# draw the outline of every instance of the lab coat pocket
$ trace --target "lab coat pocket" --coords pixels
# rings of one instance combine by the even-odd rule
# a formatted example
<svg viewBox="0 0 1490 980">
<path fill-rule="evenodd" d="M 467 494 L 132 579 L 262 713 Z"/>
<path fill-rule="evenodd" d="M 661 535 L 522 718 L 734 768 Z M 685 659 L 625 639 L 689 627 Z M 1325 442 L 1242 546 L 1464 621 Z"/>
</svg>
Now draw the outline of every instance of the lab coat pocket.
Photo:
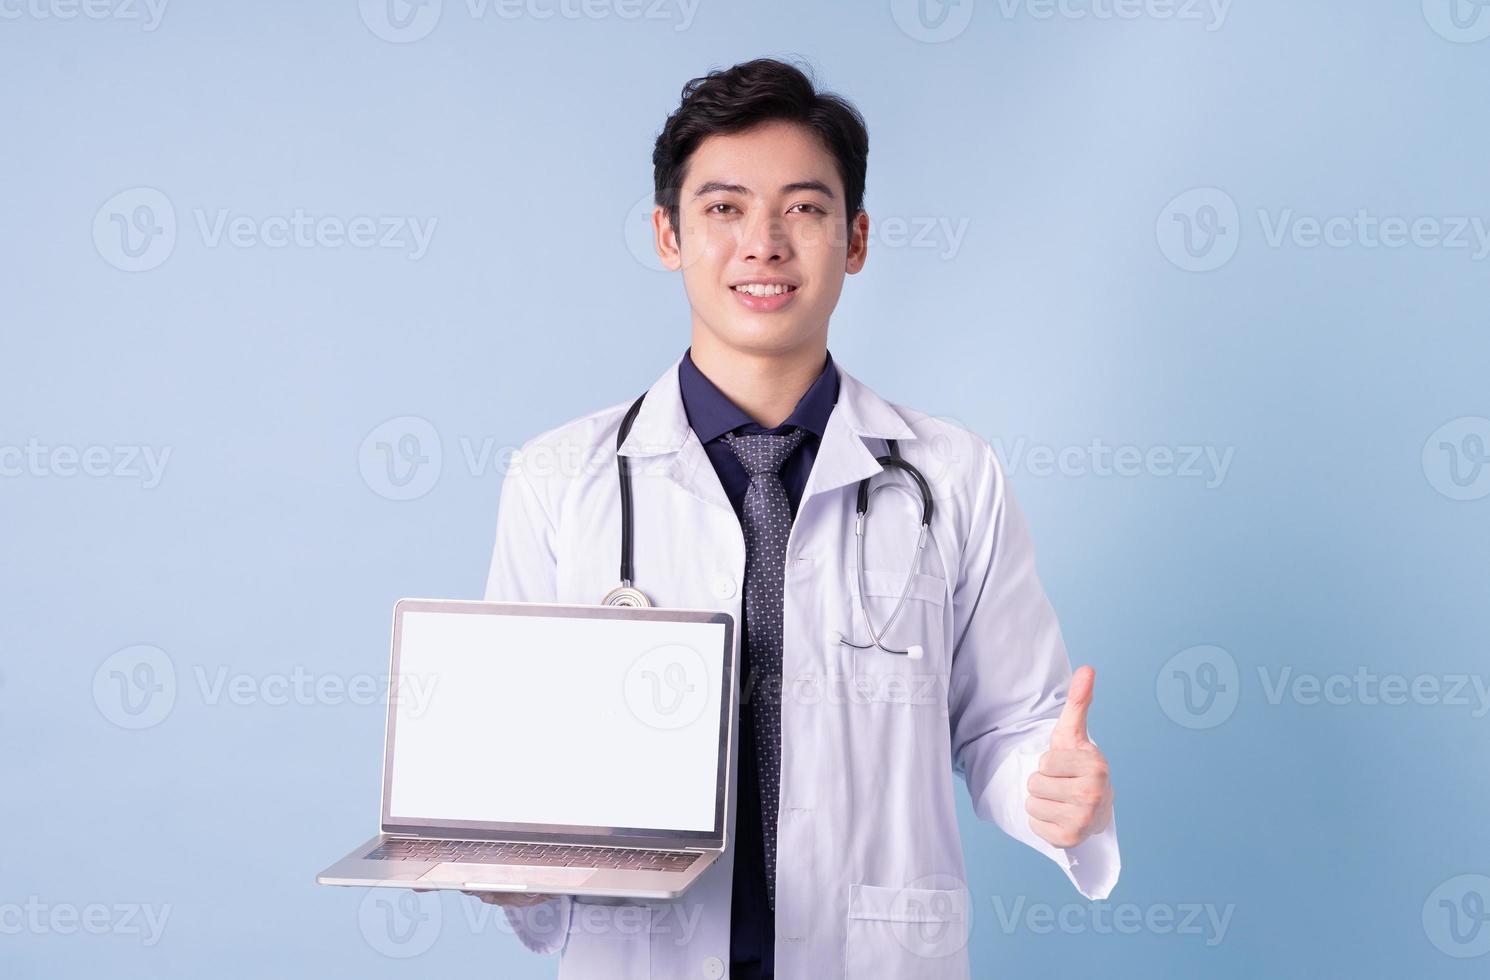
<svg viewBox="0 0 1490 980">
<path fill-rule="evenodd" d="M 845 975 L 847 979 L 895 977 L 899 980 L 960 980 L 969 976 L 965 948 L 969 935 L 969 895 L 965 888 L 952 889 L 897 887 L 855 883 L 850 885 L 846 932 Z"/>
<path fill-rule="evenodd" d="M 559 980 L 651 980 L 651 905 L 644 902 L 625 902 L 618 904 L 601 904 L 577 899 L 573 903 L 568 935 L 560 965 Z"/>
<path fill-rule="evenodd" d="M 947 672 L 944 618 L 947 586 L 943 578 L 918 572 L 912 575 L 899 616 L 890 624 L 890 618 L 906 584 L 904 571 L 864 570 L 864 596 L 861 608 L 857 579 L 851 579 L 852 640 L 868 646 L 867 650 L 842 645 L 846 676 L 852 681 L 854 696 L 863 701 L 899 703 L 932 707 L 946 705 L 942 682 Z M 894 650 L 909 650 L 913 645 L 921 647 L 921 656 L 914 659 L 904 654 L 892 654 L 873 646 L 865 616 L 865 607 L 884 646 Z"/>
</svg>

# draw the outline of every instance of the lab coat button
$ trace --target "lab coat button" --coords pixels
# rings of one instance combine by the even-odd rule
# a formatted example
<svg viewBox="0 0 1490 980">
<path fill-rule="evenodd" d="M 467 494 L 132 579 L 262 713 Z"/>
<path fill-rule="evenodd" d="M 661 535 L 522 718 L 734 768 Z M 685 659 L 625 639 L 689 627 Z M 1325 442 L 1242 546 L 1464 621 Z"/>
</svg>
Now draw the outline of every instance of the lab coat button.
<svg viewBox="0 0 1490 980">
<path fill-rule="evenodd" d="M 732 598 L 736 592 L 736 582 L 731 576 L 722 573 L 715 576 L 713 583 L 713 589 L 716 597 L 722 599 Z"/>
<path fill-rule="evenodd" d="M 703 961 L 703 976 L 711 980 L 718 980 L 725 975 L 724 964 L 720 958 L 710 956 Z"/>
</svg>

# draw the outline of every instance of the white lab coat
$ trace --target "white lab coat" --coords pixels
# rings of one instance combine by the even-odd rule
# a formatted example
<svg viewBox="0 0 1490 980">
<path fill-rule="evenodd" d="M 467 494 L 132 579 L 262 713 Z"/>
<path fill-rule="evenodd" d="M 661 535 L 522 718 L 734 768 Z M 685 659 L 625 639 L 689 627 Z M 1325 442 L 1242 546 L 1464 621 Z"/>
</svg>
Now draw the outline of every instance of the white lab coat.
<svg viewBox="0 0 1490 980">
<path fill-rule="evenodd" d="M 840 389 L 790 533 L 786 560 L 775 958 L 778 977 L 823 980 L 848 977 L 967 978 L 970 905 L 955 809 L 953 776 L 965 778 L 977 815 L 1056 861 L 1083 896 L 1102 900 L 1114 887 L 1120 868 L 1115 822 L 1074 849 L 1054 848 L 1032 832 L 1024 807 L 1028 781 L 1065 701 L 1071 670 L 1057 620 L 1039 581 L 1026 522 L 988 441 L 957 425 L 885 401 L 840 368 Z M 618 581 L 620 512 L 614 440 L 630 399 L 540 434 L 514 452 L 501 492 L 496 540 L 486 591 L 489 600 L 597 603 Z M 633 459 L 635 583 L 658 606 L 723 609 L 741 617 L 746 550 L 741 525 L 683 409 L 675 361 L 652 386 L 620 452 Z M 561 952 L 560 980 L 723 977 L 729 970 L 734 823 L 731 796 L 727 851 L 679 900 L 608 903 L 562 897 L 506 913 L 517 934 L 535 952 Z M 857 483 L 910 483 L 902 474 L 880 476 L 886 437 L 928 477 L 936 503 L 931 532 L 899 619 L 884 638 L 888 647 L 924 646 L 922 660 L 839 644 L 834 633 L 869 642 L 856 598 L 854 518 Z M 865 569 L 867 604 L 881 631 L 902 587 L 919 528 L 919 499 L 893 490 L 874 494 L 868 522 Z M 504 751 L 545 751 L 542 731 Z M 553 759 L 554 778 L 563 778 L 564 759 Z M 731 785 L 739 769 L 731 749 Z"/>
</svg>

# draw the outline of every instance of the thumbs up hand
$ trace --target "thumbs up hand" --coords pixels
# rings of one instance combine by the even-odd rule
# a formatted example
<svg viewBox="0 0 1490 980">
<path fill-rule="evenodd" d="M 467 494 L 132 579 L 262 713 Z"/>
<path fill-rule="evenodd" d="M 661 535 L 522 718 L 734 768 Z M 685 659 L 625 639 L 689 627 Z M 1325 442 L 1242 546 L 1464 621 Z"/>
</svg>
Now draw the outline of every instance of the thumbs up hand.
<svg viewBox="0 0 1490 980">
<path fill-rule="evenodd" d="M 1072 677 L 1066 704 L 1051 735 L 1050 750 L 1040 757 L 1038 770 L 1028 780 L 1026 806 L 1031 828 L 1042 838 L 1056 847 L 1071 848 L 1104 829 L 1111 819 L 1113 795 L 1106 758 L 1087 737 L 1086 720 L 1093 693 L 1094 669 L 1083 665 Z"/>
</svg>

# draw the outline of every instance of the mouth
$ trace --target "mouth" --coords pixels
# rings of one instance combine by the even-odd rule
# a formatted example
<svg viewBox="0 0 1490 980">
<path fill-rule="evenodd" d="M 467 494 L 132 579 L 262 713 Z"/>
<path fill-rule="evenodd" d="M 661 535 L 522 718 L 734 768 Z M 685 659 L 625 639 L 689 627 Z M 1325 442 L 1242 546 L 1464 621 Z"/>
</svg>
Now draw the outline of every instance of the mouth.
<svg viewBox="0 0 1490 980">
<path fill-rule="evenodd" d="M 781 282 L 738 283 L 730 291 L 745 308 L 754 312 L 771 312 L 781 309 L 790 303 L 798 290 L 797 285 Z"/>
</svg>

